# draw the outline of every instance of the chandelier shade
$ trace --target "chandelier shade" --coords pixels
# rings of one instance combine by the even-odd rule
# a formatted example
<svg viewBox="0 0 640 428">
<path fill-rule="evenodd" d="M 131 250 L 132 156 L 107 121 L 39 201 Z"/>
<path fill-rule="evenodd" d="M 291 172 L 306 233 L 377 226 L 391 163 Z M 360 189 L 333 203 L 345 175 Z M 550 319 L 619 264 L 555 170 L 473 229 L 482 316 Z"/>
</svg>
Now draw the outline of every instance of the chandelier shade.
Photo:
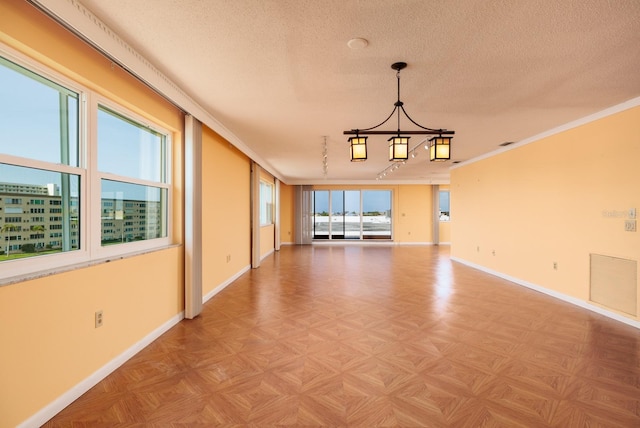
<svg viewBox="0 0 640 428">
<path fill-rule="evenodd" d="M 429 140 L 430 156 L 430 161 L 445 161 L 450 159 L 451 152 L 450 150 L 451 144 L 450 146 L 451 137 L 436 136 Z"/>
<path fill-rule="evenodd" d="M 409 151 L 408 142 L 410 137 L 407 137 L 398 135 L 389 139 L 389 161 L 404 161 L 408 159 L 408 155 Z"/>
<path fill-rule="evenodd" d="M 350 151 L 351 161 L 354 162 L 363 161 L 367 160 L 367 150 L 366 141 L 368 137 L 363 137 L 357 136 L 349 138 L 350 146 Z"/>
</svg>

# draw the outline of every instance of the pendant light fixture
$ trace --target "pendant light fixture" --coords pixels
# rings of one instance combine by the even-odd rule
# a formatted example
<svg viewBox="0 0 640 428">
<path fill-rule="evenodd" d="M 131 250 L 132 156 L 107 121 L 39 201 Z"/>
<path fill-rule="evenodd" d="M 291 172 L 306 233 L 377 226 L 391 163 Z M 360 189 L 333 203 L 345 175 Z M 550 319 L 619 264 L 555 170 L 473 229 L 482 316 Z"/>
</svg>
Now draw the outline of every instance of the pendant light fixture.
<svg viewBox="0 0 640 428">
<path fill-rule="evenodd" d="M 440 136 L 433 137 L 429 140 L 430 160 L 433 161 L 445 161 L 450 159 L 450 145 L 451 137 L 439 135 Z"/>
<path fill-rule="evenodd" d="M 422 126 L 413 120 L 407 113 L 404 108 L 404 104 L 400 99 L 400 71 L 406 67 L 408 63 L 402 62 L 397 62 L 391 65 L 391 69 L 396 70 L 397 84 L 397 100 L 394 104 L 394 108 L 391 113 L 384 121 L 377 125 L 369 128 L 355 129 L 344 131 L 344 135 L 353 135 L 348 139 L 350 146 L 351 162 L 362 161 L 367 159 L 367 135 L 395 135 L 389 139 L 389 161 L 407 161 L 409 154 L 409 135 L 437 135 L 430 140 L 430 159 L 433 161 L 441 161 L 450 159 L 450 142 L 455 132 L 444 129 L 434 129 Z M 395 113 L 397 116 L 397 130 L 393 131 L 376 131 L 375 129 L 385 124 Z M 400 130 L 400 111 L 412 123 L 422 129 L 407 131 Z"/>
</svg>

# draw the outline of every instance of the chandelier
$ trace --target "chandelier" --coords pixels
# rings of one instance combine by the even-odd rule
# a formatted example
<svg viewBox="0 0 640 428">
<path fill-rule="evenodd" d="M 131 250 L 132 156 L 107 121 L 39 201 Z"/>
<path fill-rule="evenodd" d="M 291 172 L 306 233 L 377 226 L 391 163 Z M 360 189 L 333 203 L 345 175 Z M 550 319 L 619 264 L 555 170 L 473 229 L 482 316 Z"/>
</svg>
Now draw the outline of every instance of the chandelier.
<svg viewBox="0 0 640 428">
<path fill-rule="evenodd" d="M 397 83 L 397 100 L 391 113 L 384 121 L 377 125 L 369 128 L 345 130 L 343 135 L 355 135 L 348 139 L 350 146 L 350 154 L 352 162 L 367 160 L 367 136 L 362 135 L 393 135 L 389 140 L 389 161 L 407 161 L 409 154 L 409 135 L 435 135 L 428 142 L 431 161 L 444 161 L 450 159 L 450 142 L 455 132 L 444 129 L 434 129 L 422 126 L 415 121 L 408 115 L 400 98 L 400 71 L 408 65 L 404 62 L 396 62 L 390 66 L 396 71 Z M 407 131 L 401 131 L 400 126 L 401 111 L 411 123 L 422 129 Z M 375 129 L 385 124 L 393 117 L 394 112 L 397 116 L 397 130 L 384 131 Z"/>
</svg>

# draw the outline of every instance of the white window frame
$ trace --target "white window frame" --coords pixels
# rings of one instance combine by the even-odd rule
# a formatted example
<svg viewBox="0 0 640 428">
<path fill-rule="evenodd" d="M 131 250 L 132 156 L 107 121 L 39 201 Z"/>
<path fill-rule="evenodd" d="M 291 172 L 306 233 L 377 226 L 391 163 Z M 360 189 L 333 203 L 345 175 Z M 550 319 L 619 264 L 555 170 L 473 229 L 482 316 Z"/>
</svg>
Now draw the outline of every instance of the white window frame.
<svg viewBox="0 0 640 428">
<path fill-rule="evenodd" d="M 86 227 L 87 219 L 87 198 L 84 194 L 87 183 L 87 170 L 85 160 L 84 143 L 86 132 L 86 109 L 82 107 L 85 105 L 88 89 L 20 53 L 0 44 L 0 56 L 36 74 L 78 94 L 78 167 L 9 155 L 0 153 L 0 162 L 21 167 L 32 168 L 79 176 L 80 189 L 79 202 L 81 228 L 77 250 L 37 256 L 0 262 L 0 281 L 23 276 L 37 272 L 54 270 L 61 267 L 81 263 L 90 260 L 90 255 L 87 234 L 82 232 L 82 228 Z"/>
<path fill-rule="evenodd" d="M 259 194 L 260 212 L 260 227 L 268 226 L 274 224 L 274 183 L 264 179 L 260 179 L 260 190 Z M 270 190 L 270 200 L 268 201 L 263 200 L 263 185 L 267 186 Z M 266 217 L 266 221 L 263 221 L 263 211 Z"/>
<path fill-rule="evenodd" d="M 17 51 L 0 43 L 0 56 L 36 74 L 78 94 L 78 167 L 0 153 L 0 163 L 61 173 L 66 173 L 79 177 L 80 188 L 79 195 L 79 218 L 80 224 L 78 241 L 79 249 L 75 250 L 6 261 L 0 260 L 0 285 L 16 282 L 38 276 L 44 272 L 51 273 L 63 272 L 74 266 L 105 260 L 115 256 L 123 256 L 163 248 L 172 244 L 173 220 L 172 216 L 173 198 L 173 163 L 172 153 L 173 149 L 172 132 L 108 99 Z M 164 167 L 165 179 L 163 183 L 100 173 L 97 167 L 97 115 L 99 104 L 166 136 Z M 166 233 L 165 237 L 111 245 L 103 247 L 101 241 L 101 197 L 100 184 L 102 178 L 167 189 L 167 199 L 165 205 L 165 221 Z M 1 246 L 4 242 L 4 236 L 0 241 Z"/>
<path fill-rule="evenodd" d="M 91 236 L 97 241 L 93 243 L 92 248 L 97 257 L 101 258 L 136 252 L 140 252 L 170 245 L 172 241 L 171 235 L 172 227 L 172 203 L 173 199 L 172 192 L 172 137 L 171 132 L 106 98 L 95 94 L 89 105 L 89 116 L 94 119 L 90 126 L 90 151 L 96 155 L 91 157 L 90 175 L 91 179 L 91 188 L 96 190 L 91 192 L 91 209 L 99 215 L 92 215 L 90 222 Z M 165 136 L 164 170 L 163 174 L 165 178 L 164 183 L 101 172 L 98 168 L 98 109 L 100 105 L 149 129 Z M 159 188 L 167 190 L 167 200 L 165 204 L 165 220 L 166 237 L 102 246 L 101 237 L 101 181 L 104 179 Z"/>
</svg>

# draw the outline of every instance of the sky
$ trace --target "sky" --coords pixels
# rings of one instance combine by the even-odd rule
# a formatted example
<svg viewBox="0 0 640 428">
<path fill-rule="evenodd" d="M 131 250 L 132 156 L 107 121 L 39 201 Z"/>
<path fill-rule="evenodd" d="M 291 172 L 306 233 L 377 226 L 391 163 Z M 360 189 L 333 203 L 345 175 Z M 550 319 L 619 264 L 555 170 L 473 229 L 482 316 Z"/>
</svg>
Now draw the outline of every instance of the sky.
<svg viewBox="0 0 640 428">
<path fill-rule="evenodd" d="M 383 212 L 391 209 L 391 191 L 387 190 L 362 190 L 363 212 L 379 211 Z M 351 190 L 343 191 L 331 191 L 332 203 L 332 212 L 352 211 L 359 212 L 360 198 L 360 191 L 356 190 Z M 315 191 L 315 212 L 321 212 L 325 211 L 329 213 L 329 191 Z M 344 196 L 344 208 L 343 205 L 343 194 Z"/>
<path fill-rule="evenodd" d="M 9 68 L 0 59 L 0 119 L 0 152 L 6 154 L 55 163 L 62 163 L 60 145 L 60 121 L 59 114 L 60 108 L 59 91 L 53 86 L 47 86 L 38 81 L 24 76 Z M 67 96 L 69 116 L 69 138 L 72 142 L 77 140 L 77 122 L 78 100 L 72 96 Z M 64 162 L 71 166 L 77 166 L 78 153 L 75 145 L 70 145 L 69 162 Z M 1 177 L 0 181 L 10 181 Z"/>
</svg>

